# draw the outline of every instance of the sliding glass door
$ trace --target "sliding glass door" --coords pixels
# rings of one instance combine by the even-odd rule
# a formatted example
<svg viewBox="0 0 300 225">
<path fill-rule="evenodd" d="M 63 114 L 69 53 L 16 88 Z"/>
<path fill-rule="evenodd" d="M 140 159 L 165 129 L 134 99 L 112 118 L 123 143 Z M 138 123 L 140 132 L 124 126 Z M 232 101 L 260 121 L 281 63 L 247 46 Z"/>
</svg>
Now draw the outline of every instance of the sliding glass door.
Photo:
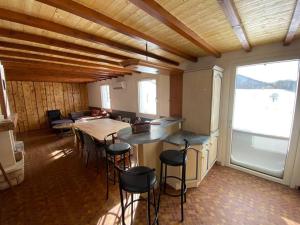
<svg viewBox="0 0 300 225">
<path fill-rule="evenodd" d="M 283 177 L 285 162 L 287 157 L 293 121 L 298 79 L 299 63 L 298 59 L 293 61 L 287 61 L 238 67 L 235 82 L 235 90 L 232 129 L 231 155 L 230 160 L 232 164 L 240 166 L 279 178 Z"/>
</svg>

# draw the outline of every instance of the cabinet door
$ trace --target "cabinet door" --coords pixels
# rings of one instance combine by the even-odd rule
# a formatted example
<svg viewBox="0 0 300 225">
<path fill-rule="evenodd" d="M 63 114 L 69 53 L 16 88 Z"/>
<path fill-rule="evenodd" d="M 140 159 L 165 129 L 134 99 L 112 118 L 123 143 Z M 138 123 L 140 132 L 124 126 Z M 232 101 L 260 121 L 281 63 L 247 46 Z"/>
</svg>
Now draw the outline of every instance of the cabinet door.
<svg viewBox="0 0 300 225">
<path fill-rule="evenodd" d="M 211 137 L 211 139 L 209 145 L 209 156 L 208 163 L 209 163 L 208 167 L 211 168 L 214 164 L 216 160 L 217 156 L 218 142 L 218 137 Z"/>
<path fill-rule="evenodd" d="M 189 149 L 187 155 L 186 176 L 187 186 L 190 187 L 195 187 L 199 184 L 201 179 L 205 176 L 207 170 L 207 152 L 207 151 L 202 149 L 205 147 L 202 145 L 194 145 L 193 144 L 192 149 Z M 181 177 L 182 173 L 182 168 L 180 167 L 175 167 L 169 166 L 168 169 L 168 175 L 170 176 L 174 176 Z M 164 142 L 163 146 L 164 150 L 169 149 L 180 150 L 184 147 L 183 146 L 179 146 Z M 173 188 L 178 189 L 181 187 L 181 182 L 175 179 L 169 179 L 167 183 L 173 187 Z M 206 159 L 202 159 L 202 153 L 204 150 L 206 154 L 204 157 Z"/>
<path fill-rule="evenodd" d="M 214 70 L 213 72 L 212 97 L 211 119 L 211 132 L 213 132 L 217 130 L 219 126 L 219 115 L 220 107 L 221 89 L 221 85 L 222 73 L 218 71 Z"/>
<path fill-rule="evenodd" d="M 185 122 L 183 124 L 183 129 L 200 134 L 206 135 L 210 135 L 210 131 L 211 119 L 210 114 L 211 110 L 212 78 L 212 70 L 200 70 L 202 71 L 197 71 L 186 73 L 183 77 L 183 118 L 185 118 Z"/>
<path fill-rule="evenodd" d="M 201 175 L 201 181 L 204 178 L 207 172 L 208 168 L 208 157 L 207 146 L 205 146 L 201 152 L 201 172 L 200 177 Z"/>
</svg>

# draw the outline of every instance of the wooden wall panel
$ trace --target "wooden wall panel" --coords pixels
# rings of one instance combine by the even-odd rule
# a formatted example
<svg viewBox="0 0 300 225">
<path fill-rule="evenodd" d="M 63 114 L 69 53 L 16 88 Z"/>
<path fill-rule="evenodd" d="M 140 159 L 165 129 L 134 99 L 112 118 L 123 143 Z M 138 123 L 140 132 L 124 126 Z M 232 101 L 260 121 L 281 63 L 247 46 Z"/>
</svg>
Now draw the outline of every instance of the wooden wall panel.
<svg viewBox="0 0 300 225">
<path fill-rule="evenodd" d="M 75 111 L 79 111 L 81 110 L 80 97 L 80 93 L 79 84 L 75 83 L 72 83 L 73 98 L 74 102 Z"/>
<path fill-rule="evenodd" d="M 67 87 L 68 97 L 70 107 L 70 111 L 75 111 L 75 106 L 73 94 L 73 88 L 71 83 L 67 83 Z"/>
<path fill-rule="evenodd" d="M 64 102 L 65 112 L 69 112 L 71 111 L 70 107 L 71 109 L 69 101 L 68 88 L 67 83 L 62 83 L 63 89 L 63 98 Z"/>
<path fill-rule="evenodd" d="M 70 112 L 84 110 L 88 110 L 88 101 L 86 84 L 59 83 L 53 82 L 43 82 L 21 81 L 7 81 L 8 96 L 9 98 L 11 110 L 19 115 L 17 132 L 24 132 L 26 131 L 40 129 L 48 127 L 48 122 L 46 114 L 46 110 L 61 109 L 62 115 L 66 117 Z"/>
<path fill-rule="evenodd" d="M 33 130 L 38 129 L 40 128 L 39 123 L 37 110 L 36 103 L 35 93 L 34 89 L 33 82 L 23 82 L 22 85 L 23 89 L 24 99 L 25 106 L 29 130 Z"/>
<path fill-rule="evenodd" d="M 170 76 L 170 116 L 179 117 L 183 116 L 182 115 L 182 100 L 183 82 L 183 73 L 179 72 L 181 73 L 171 73 Z"/>
</svg>

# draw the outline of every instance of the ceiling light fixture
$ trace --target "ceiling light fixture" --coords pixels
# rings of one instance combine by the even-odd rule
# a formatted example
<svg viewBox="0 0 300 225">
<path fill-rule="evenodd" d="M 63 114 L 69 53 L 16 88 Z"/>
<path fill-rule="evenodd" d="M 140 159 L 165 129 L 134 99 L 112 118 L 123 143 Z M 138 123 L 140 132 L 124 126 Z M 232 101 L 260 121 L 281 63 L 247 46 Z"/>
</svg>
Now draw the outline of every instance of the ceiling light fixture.
<svg viewBox="0 0 300 225">
<path fill-rule="evenodd" d="M 124 60 L 119 64 L 125 68 L 129 69 L 143 73 L 156 74 L 167 74 L 167 75 L 172 71 L 179 70 L 178 68 L 172 67 L 162 64 L 155 63 L 150 61 L 148 61 L 148 55 L 147 57 L 148 50 L 148 46 L 146 41 L 146 60 L 136 59 L 130 59 Z"/>
</svg>

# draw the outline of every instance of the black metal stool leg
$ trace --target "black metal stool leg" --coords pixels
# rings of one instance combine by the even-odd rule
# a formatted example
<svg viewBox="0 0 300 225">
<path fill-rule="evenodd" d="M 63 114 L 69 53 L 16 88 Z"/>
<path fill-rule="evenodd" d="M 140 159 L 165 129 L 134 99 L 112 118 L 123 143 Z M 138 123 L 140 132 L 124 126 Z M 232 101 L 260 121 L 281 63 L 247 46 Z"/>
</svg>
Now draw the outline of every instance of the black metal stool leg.
<svg viewBox="0 0 300 225">
<path fill-rule="evenodd" d="M 159 225 L 158 220 L 158 207 L 156 205 L 156 198 L 155 194 L 155 190 L 154 186 L 152 190 L 153 194 L 153 201 L 154 205 L 155 213 L 156 224 Z"/>
<path fill-rule="evenodd" d="M 152 190 L 148 190 L 147 206 L 147 211 L 148 225 L 151 225 L 151 216 L 150 213 L 151 215 L 150 210 L 150 201 L 151 203 L 150 192 Z"/>
<path fill-rule="evenodd" d="M 162 183 L 163 176 L 162 178 L 163 170 L 163 164 L 161 161 L 160 175 L 159 190 L 158 202 L 157 211 L 159 211 L 160 203 L 161 192 L 162 188 L 161 189 Z"/>
<path fill-rule="evenodd" d="M 186 203 L 186 165 L 184 165 L 184 180 L 183 178 L 184 182 L 184 203 Z"/>
<path fill-rule="evenodd" d="M 123 195 L 122 190 L 120 185 L 120 189 L 119 187 L 120 191 L 121 204 L 122 214 L 122 224 L 125 225 L 126 225 L 125 222 L 125 210 L 123 200 Z"/>
<path fill-rule="evenodd" d="M 131 168 L 131 156 L 130 149 L 128 152 L 129 156 L 128 154 L 129 164 L 129 168 Z"/>
<path fill-rule="evenodd" d="M 182 169 L 182 173 L 181 188 L 181 222 L 183 222 L 184 218 L 184 211 L 183 206 L 184 202 L 185 186 L 185 180 L 184 182 L 185 176 L 185 167 L 183 164 Z"/>
<path fill-rule="evenodd" d="M 132 202 L 131 209 L 131 225 L 133 224 L 133 209 L 134 205 Z M 134 199 L 134 195 L 135 194 L 131 193 L 131 200 L 133 203 Z"/>
<path fill-rule="evenodd" d="M 115 168 L 115 154 L 113 157 L 113 176 L 114 186 L 115 184 L 116 173 Z"/>
<path fill-rule="evenodd" d="M 165 173 L 164 186 L 164 193 L 166 193 L 166 189 L 167 179 L 167 164 L 165 164 Z"/>
<path fill-rule="evenodd" d="M 108 199 L 109 193 L 109 164 L 108 157 L 109 157 L 107 153 L 106 156 L 106 189 L 107 187 L 106 192 L 106 199 Z"/>
</svg>

